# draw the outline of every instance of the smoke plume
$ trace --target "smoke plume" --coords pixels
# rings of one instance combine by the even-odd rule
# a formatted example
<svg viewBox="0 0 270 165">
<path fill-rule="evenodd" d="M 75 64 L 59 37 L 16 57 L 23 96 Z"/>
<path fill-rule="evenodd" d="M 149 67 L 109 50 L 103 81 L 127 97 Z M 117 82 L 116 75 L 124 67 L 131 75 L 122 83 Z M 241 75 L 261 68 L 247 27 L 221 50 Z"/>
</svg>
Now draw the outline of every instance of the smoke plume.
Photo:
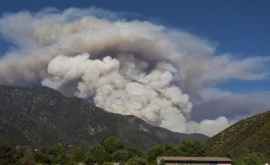
<svg viewBox="0 0 270 165">
<path fill-rule="evenodd" d="M 183 31 L 177 30 L 143 20 L 128 20 L 106 11 L 93 8 L 89 9 L 68 9 L 62 12 L 51 10 L 45 10 L 37 13 L 23 12 L 3 16 L 0 20 L 0 31 L 4 38 L 16 46 L 10 50 L 0 59 L 0 84 L 40 84 L 57 90 L 68 96 L 74 96 L 86 99 L 110 112 L 128 115 L 134 115 L 153 125 L 160 126 L 174 131 L 186 133 L 202 133 L 212 136 L 232 123 L 227 118 L 222 116 L 212 120 L 207 119 L 197 122 L 191 118 L 192 105 L 201 101 L 201 92 L 219 83 L 229 79 L 250 80 L 264 79 L 268 75 L 263 70 L 265 64 L 269 63 L 269 59 L 258 57 L 243 59 L 235 59 L 231 54 L 216 54 L 215 47 L 210 42 Z"/>
</svg>

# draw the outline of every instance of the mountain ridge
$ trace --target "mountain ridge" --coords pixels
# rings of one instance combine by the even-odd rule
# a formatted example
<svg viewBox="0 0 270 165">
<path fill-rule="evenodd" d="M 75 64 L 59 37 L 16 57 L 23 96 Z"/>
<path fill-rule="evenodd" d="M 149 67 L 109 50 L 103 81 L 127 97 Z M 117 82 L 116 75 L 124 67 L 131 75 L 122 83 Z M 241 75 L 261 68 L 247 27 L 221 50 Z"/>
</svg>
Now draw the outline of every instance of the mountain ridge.
<svg viewBox="0 0 270 165">
<path fill-rule="evenodd" d="M 38 146 L 43 145 L 51 145 L 59 142 L 67 144 L 92 145 L 99 143 L 104 138 L 108 136 L 117 136 L 126 143 L 136 147 L 148 148 L 156 144 L 162 144 L 169 143 L 174 144 L 186 139 L 204 140 L 208 138 L 200 134 L 182 134 L 170 131 L 163 128 L 155 127 L 133 116 L 124 116 L 107 112 L 91 104 L 85 100 L 73 97 L 66 97 L 54 90 L 44 87 L 19 87 L 0 85 L 0 140 L 5 143 L 17 145 L 17 144 Z"/>
<path fill-rule="evenodd" d="M 229 156 L 237 159 L 248 154 L 256 154 L 260 155 L 269 161 L 270 161 L 270 149 L 269 151 L 270 143 L 270 111 L 268 111 L 242 120 L 231 126 L 208 140 L 208 154 L 213 155 L 225 156 Z"/>
</svg>

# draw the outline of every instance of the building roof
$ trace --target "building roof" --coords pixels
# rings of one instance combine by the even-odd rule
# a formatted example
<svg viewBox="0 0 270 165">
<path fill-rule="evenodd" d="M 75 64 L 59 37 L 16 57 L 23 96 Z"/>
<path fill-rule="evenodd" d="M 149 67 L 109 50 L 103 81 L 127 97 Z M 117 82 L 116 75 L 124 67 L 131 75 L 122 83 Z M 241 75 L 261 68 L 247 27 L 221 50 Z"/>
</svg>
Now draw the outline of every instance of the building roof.
<svg viewBox="0 0 270 165">
<path fill-rule="evenodd" d="M 202 163 L 206 162 L 221 163 L 231 163 L 232 161 L 231 159 L 223 157 L 189 157 L 173 156 L 165 156 L 161 157 L 158 157 L 158 160 L 168 162 L 197 162 Z"/>
</svg>

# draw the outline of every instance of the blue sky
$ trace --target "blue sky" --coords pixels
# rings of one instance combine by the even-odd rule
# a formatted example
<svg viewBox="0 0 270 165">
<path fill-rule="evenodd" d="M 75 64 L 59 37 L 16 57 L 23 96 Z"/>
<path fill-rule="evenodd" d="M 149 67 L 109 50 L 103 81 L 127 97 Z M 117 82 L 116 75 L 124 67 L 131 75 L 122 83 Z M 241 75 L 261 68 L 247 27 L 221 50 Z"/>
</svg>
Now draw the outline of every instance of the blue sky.
<svg viewBox="0 0 270 165">
<path fill-rule="evenodd" d="M 23 10 L 36 11 L 46 7 L 55 7 L 59 9 L 64 9 L 70 7 L 79 7 L 84 8 L 92 6 L 118 12 L 122 11 L 136 13 L 144 18 L 153 20 L 160 23 L 184 30 L 211 41 L 218 45 L 218 52 L 228 52 L 240 57 L 253 56 L 269 56 L 270 49 L 269 45 L 270 41 L 269 33 L 270 25 L 269 19 L 270 15 L 269 6 L 270 8 L 270 1 L 264 0 L 257 1 L 251 0 L 206 0 L 202 1 L 194 0 L 183 1 L 175 0 L 168 1 L 146 0 L 129 1 L 125 0 L 41 0 L 10 0 L 1 2 L 0 11 L 1 15 L 8 12 L 14 12 Z M 270 80 L 264 80 L 262 81 L 231 81 L 221 84 L 220 87 L 234 91 L 246 93 L 249 92 L 270 91 Z M 2 40 L 0 40 L 0 53 L 2 54 L 10 45 Z"/>
</svg>

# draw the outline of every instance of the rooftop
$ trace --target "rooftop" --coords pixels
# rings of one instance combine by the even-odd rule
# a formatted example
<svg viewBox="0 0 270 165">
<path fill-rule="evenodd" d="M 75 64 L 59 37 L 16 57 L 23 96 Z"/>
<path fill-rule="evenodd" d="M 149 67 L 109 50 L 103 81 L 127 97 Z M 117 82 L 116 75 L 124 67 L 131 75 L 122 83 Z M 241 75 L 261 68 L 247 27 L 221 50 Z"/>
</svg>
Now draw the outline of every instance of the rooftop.
<svg viewBox="0 0 270 165">
<path fill-rule="evenodd" d="M 216 162 L 221 163 L 231 163 L 232 161 L 231 159 L 223 157 L 189 157 L 173 156 L 162 156 L 164 157 L 159 157 L 158 160 L 168 162 L 188 162 L 203 163 L 205 162 L 212 163 Z"/>
</svg>

